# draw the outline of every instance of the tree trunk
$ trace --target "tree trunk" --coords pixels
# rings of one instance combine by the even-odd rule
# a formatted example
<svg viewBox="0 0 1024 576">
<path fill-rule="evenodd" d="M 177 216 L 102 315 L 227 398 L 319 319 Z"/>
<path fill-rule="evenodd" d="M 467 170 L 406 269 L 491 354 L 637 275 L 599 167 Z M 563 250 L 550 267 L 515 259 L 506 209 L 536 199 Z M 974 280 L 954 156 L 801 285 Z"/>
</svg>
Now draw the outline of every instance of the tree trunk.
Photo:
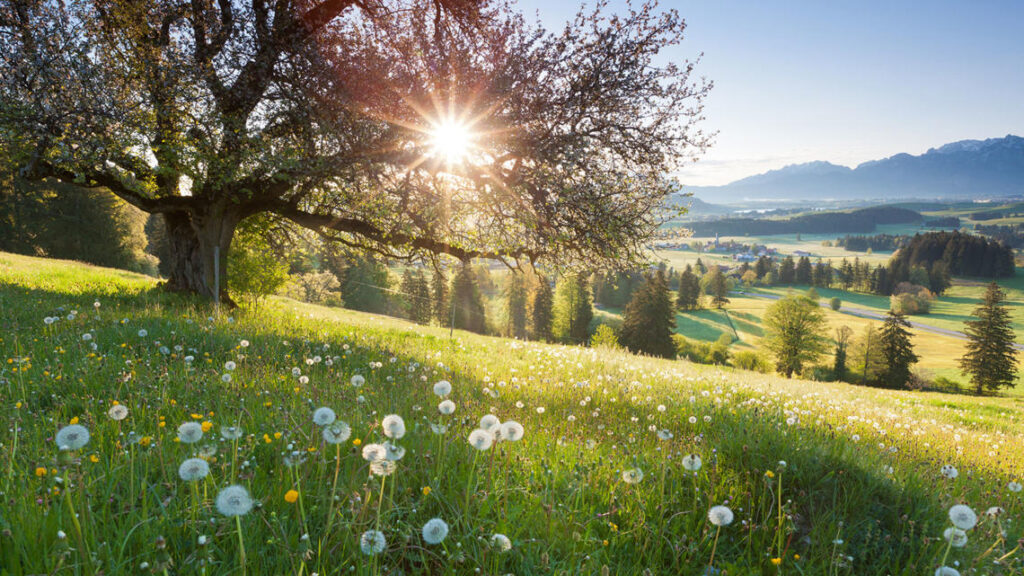
<svg viewBox="0 0 1024 576">
<path fill-rule="evenodd" d="M 192 293 L 211 300 L 219 297 L 220 302 L 234 305 L 227 292 L 227 258 L 236 228 L 241 219 L 241 214 L 235 210 L 229 210 L 226 206 L 214 204 L 198 210 L 167 212 L 163 214 L 167 230 L 170 256 L 170 272 L 167 284 L 168 290 Z M 218 269 L 220 294 L 216 296 L 216 282 Z"/>
</svg>

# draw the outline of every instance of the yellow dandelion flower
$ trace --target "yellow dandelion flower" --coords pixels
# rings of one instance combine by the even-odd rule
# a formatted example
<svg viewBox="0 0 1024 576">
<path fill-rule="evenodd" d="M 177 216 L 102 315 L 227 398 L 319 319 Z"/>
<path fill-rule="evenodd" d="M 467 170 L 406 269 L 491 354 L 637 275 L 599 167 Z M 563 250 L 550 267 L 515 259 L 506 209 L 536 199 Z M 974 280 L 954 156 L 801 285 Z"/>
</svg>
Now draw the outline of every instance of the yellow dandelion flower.
<svg viewBox="0 0 1024 576">
<path fill-rule="evenodd" d="M 48 470 L 44 467 L 37 467 L 35 470 L 35 474 L 37 477 L 41 477 L 46 476 Z"/>
<path fill-rule="evenodd" d="M 360 446 L 361 444 L 361 440 L 358 438 L 357 438 L 352 441 L 352 442 L 354 446 Z"/>
<path fill-rule="evenodd" d="M 772 557 L 771 562 L 774 566 L 777 566 L 781 565 L 782 561 L 782 559 L 780 558 L 773 558 Z"/>
<path fill-rule="evenodd" d="M 100 459 L 94 454 L 92 455 L 90 455 L 89 460 L 93 463 L 99 463 Z"/>
<path fill-rule="evenodd" d="M 424 486 L 422 489 L 422 494 L 425 496 L 429 496 L 432 490 L 430 486 Z"/>
<path fill-rule="evenodd" d="M 70 419 L 69 424 L 73 425 L 79 423 L 79 419 L 78 417 L 74 417 Z"/>
<path fill-rule="evenodd" d="M 286 502 L 291 503 L 295 503 L 298 499 L 298 492 L 293 489 L 287 492 L 284 497 Z"/>
<path fill-rule="evenodd" d="M 201 425 L 202 431 L 205 433 L 210 431 L 213 427 L 213 426 L 212 422 L 207 421 L 203 421 Z"/>
</svg>

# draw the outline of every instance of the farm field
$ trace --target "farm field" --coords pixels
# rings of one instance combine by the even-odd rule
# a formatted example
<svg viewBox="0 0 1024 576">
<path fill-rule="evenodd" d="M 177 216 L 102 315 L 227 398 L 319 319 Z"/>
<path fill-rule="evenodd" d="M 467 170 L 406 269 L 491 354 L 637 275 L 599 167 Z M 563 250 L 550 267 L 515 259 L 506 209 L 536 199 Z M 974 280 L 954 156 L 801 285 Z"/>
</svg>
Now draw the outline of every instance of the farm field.
<svg viewBox="0 0 1024 576">
<path fill-rule="evenodd" d="M 0 415 L 3 419 L 0 521 L 0 572 L 7 574 L 468 574 L 931 574 L 943 563 L 979 575 L 1021 573 L 1021 536 L 1024 402 L 1016 398 L 984 398 L 881 390 L 796 380 L 636 356 L 616 351 L 529 343 L 420 326 L 389 318 L 274 299 L 261 315 L 222 311 L 159 291 L 146 277 L 71 263 L 0 254 Z M 953 520 L 970 529 L 951 546 L 943 537 Z M 961 510 L 957 504 L 970 506 L 978 520 L 967 524 Z M 454 413 L 439 413 L 442 397 L 454 404 Z M 495 440 L 481 426 L 504 434 Z"/>
</svg>

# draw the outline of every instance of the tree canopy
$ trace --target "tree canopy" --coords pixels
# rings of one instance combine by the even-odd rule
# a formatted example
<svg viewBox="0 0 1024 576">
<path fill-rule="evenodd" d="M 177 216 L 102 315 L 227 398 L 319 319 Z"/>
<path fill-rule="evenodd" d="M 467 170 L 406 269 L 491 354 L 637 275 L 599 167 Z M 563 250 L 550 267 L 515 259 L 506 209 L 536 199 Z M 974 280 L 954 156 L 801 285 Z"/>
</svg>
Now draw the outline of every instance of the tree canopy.
<svg viewBox="0 0 1024 576">
<path fill-rule="evenodd" d="M 694 62 L 661 64 L 660 51 L 681 41 L 685 23 L 676 12 L 644 4 L 621 16 L 605 14 L 603 6 L 581 12 L 560 31 L 550 33 L 502 5 L 470 0 L 221 0 L 217 2 L 146 0 L 138 2 L 33 0 L 0 6 L 0 152 L 29 178 L 55 178 L 86 187 L 104 187 L 134 206 L 165 218 L 172 257 L 169 285 L 213 297 L 213 270 L 224 265 L 237 224 L 255 214 L 266 214 L 312 230 L 333 241 L 406 259 L 446 253 L 462 260 L 482 256 L 521 261 L 545 259 L 557 265 L 621 263 L 642 260 L 643 242 L 661 221 L 663 201 L 677 186 L 665 175 L 706 148 L 710 137 L 698 128 L 710 82 L 692 79 Z M 431 145 L 436 131 L 454 127 L 472 136 L 464 158 L 454 161 Z"/>
</svg>

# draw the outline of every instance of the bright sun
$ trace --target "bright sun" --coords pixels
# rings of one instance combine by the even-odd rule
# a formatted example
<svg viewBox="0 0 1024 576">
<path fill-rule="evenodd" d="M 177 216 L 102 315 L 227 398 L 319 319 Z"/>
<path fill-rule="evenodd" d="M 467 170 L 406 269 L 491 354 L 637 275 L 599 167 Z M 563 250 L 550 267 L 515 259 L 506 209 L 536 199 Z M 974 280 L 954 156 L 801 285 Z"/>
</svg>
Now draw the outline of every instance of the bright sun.
<svg viewBox="0 0 1024 576">
<path fill-rule="evenodd" d="M 452 164 L 461 162 L 471 149 L 473 136 L 467 126 L 456 121 L 448 120 L 435 126 L 430 133 L 432 150 L 435 157 L 443 158 L 447 163 Z"/>
</svg>

